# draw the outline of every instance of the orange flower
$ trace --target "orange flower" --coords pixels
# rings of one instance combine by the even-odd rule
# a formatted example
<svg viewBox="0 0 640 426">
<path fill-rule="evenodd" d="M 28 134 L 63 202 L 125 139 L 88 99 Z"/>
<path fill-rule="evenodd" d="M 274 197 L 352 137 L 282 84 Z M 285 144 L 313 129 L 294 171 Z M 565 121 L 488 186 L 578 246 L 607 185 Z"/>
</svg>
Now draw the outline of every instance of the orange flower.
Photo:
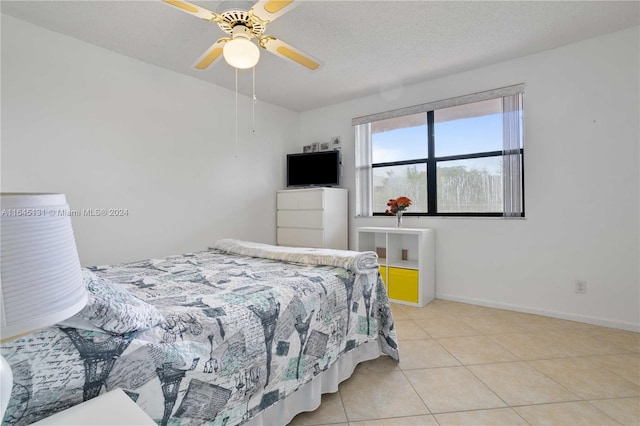
<svg viewBox="0 0 640 426">
<path fill-rule="evenodd" d="M 395 215 L 399 211 L 403 211 L 407 209 L 411 204 L 411 200 L 406 196 L 402 196 L 395 199 L 390 199 L 386 205 L 390 208 L 386 210 L 385 209 L 385 213 L 391 215 Z"/>
</svg>

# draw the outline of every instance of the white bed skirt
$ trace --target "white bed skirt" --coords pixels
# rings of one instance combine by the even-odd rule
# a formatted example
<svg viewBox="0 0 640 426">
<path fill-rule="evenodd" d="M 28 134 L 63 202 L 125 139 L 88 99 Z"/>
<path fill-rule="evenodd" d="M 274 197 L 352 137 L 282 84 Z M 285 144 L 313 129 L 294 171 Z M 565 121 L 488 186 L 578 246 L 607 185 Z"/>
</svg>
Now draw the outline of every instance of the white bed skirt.
<svg viewBox="0 0 640 426">
<path fill-rule="evenodd" d="M 377 340 L 363 344 L 344 354 L 326 371 L 322 373 L 287 397 L 264 410 L 258 415 L 243 425 L 252 426 L 266 426 L 287 425 L 298 413 L 316 410 L 321 402 L 321 394 L 337 392 L 339 384 L 350 377 L 359 363 L 377 358 L 383 354 Z"/>
</svg>

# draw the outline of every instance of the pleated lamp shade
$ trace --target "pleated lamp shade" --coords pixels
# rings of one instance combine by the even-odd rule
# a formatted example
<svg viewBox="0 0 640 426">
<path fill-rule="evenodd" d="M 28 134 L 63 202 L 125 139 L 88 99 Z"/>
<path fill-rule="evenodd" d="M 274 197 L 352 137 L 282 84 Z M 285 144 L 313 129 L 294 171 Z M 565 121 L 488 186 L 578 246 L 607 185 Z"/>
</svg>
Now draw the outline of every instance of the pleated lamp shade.
<svg viewBox="0 0 640 426">
<path fill-rule="evenodd" d="M 0 279 L 0 306 L 1 310 L 0 340 L 5 340 L 58 323 L 72 316 L 83 308 L 87 302 L 87 296 L 74 238 L 68 206 L 64 194 L 1 193 L 1 203 L 0 256 L 1 260 Z"/>
</svg>

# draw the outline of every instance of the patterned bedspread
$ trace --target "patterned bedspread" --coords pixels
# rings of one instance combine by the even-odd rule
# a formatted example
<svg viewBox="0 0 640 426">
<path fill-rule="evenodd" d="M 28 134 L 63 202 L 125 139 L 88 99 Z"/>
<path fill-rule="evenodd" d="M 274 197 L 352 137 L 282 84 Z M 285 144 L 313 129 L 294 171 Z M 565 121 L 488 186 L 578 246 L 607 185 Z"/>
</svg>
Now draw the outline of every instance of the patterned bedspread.
<svg viewBox="0 0 640 426">
<path fill-rule="evenodd" d="M 115 388 L 122 388 L 159 424 L 196 424 L 229 425 L 241 424 L 286 397 L 333 365 L 340 356 L 368 342 L 378 342 L 381 352 L 398 359 L 395 331 L 386 293 L 377 271 L 361 274 L 340 267 L 303 265 L 231 254 L 212 249 L 208 251 L 84 270 L 85 281 L 91 293 L 89 305 L 75 317 L 64 323 L 1 345 L 2 354 L 12 366 L 15 381 L 12 396 L 3 424 L 27 424 Z"/>
</svg>

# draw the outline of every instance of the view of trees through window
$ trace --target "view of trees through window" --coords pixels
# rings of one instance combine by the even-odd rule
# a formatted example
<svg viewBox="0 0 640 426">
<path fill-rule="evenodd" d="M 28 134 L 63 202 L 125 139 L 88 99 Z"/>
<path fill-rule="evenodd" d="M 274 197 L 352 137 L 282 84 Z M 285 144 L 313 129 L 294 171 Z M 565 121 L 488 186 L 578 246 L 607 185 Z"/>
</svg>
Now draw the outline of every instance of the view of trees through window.
<svg viewBox="0 0 640 426">
<path fill-rule="evenodd" d="M 394 199 L 400 196 L 406 196 L 412 200 L 412 204 L 409 209 L 413 212 L 426 212 L 428 208 L 427 177 L 426 176 L 426 164 L 411 164 L 413 165 L 396 166 L 376 168 L 373 169 L 373 212 L 383 212 L 389 207 L 385 206 L 389 199 Z"/>
<path fill-rule="evenodd" d="M 372 122 L 371 127 L 373 186 L 373 213 L 384 213 L 388 199 L 407 195 L 413 202 L 407 213 L 501 213 L 503 209 L 503 146 L 502 97 L 433 111 Z M 434 183 L 428 184 L 430 166 L 435 169 Z M 430 143 L 428 120 L 432 123 L 433 138 Z M 429 196 L 436 198 L 431 203 L 430 211 Z"/>
</svg>

